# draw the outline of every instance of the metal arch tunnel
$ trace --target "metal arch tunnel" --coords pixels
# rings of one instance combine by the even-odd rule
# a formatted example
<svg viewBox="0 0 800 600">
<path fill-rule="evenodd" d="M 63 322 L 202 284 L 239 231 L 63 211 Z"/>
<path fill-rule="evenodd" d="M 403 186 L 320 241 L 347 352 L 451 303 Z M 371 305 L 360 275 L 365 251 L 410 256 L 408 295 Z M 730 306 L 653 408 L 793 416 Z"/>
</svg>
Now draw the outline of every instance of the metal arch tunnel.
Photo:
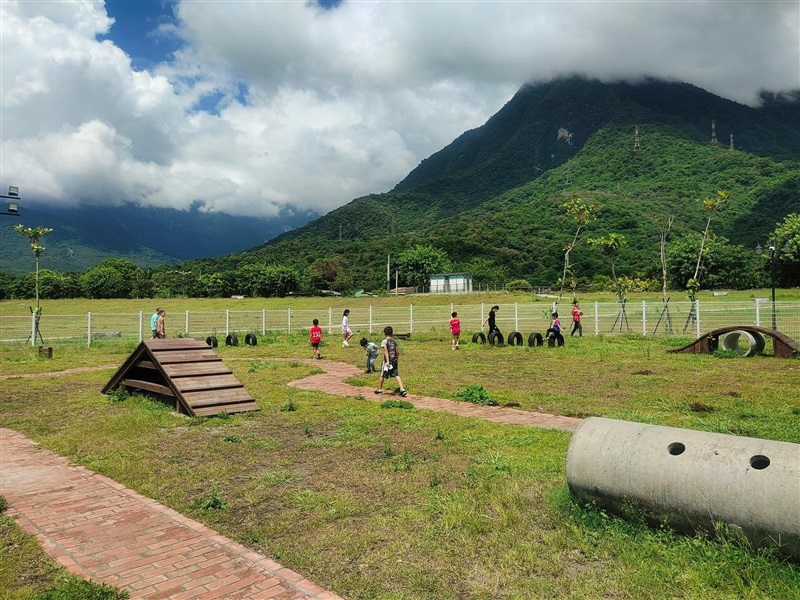
<svg viewBox="0 0 800 600">
<path fill-rule="evenodd" d="M 695 341 L 680 348 L 669 350 L 670 353 L 712 353 L 719 349 L 736 350 L 746 356 L 761 353 L 765 346 L 767 337 L 772 339 L 774 357 L 785 358 L 792 358 L 800 353 L 800 344 L 788 336 L 778 331 L 758 326 L 746 325 L 723 327 L 704 334 Z M 744 351 L 740 352 L 740 341 L 746 341 L 748 348 Z"/>
</svg>

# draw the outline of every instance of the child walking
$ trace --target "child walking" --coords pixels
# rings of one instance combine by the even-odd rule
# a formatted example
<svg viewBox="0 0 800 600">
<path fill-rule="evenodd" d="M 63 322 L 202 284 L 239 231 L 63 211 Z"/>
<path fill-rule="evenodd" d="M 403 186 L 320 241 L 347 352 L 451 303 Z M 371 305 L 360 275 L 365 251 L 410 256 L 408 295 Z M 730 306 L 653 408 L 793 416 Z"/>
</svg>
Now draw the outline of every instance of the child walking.
<svg viewBox="0 0 800 600">
<path fill-rule="evenodd" d="M 377 372 L 374 365 L 379 352 L 378 346 L 374 342 L 370 342 L 365 338 L 361 338 L 360 343 L 361 347 L 364 348 L 366 356 L 366 369 L 365 373 L 370 373 Z"/>
<path fill-rule="evenodd" d="M 318 319 L 312 319 L 313 326 L 309 329 L 310 337 L 310 341 L 312 348 L 313 354 L 312 359 L 321 359 L 319 348 L 322 338 L 322 330 L 319 324 Z"/>
<path fill-rule="evenodd" d="M 459 346 L 460 330 L 460 321 L 457 317 L 457 312 L 451 312 L 451 319 L 449 325 L 452 336 L 452 350 L 457 350 Z"/>
<path fill-rule="evenodd" d="M 342 323 L 341 328 L 343 340 L 342 347 L 349 347 L 349 341 L 354 335 L 349 325 L 349 318 L 350 310 L 346 308 L 343 313 Z"/>
<path fill-rule="evenodd" d="M 393 338 L 393 328 L 387 325 L 384 329 L 385 338 L 381 344 L 384 357 L 379 380 L 378 387 L 374 392 L 376 394 L 382 394 L 385 379 L 389 377 L 394 377 L 399 385 L 399 395 L 404 398 L 408 393 L 403 386 L 401 379 L 399 375 L 398 366 L 399 355 L 397 343 Z"/>
</svg>

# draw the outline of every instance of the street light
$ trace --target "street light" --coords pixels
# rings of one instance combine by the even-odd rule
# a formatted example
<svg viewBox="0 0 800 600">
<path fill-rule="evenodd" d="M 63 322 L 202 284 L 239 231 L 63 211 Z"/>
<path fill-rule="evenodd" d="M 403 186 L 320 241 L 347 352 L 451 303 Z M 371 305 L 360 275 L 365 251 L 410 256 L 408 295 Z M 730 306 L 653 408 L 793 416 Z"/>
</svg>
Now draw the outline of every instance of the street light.
<svg viewBox="0 0 800 600">
<path fill-rule="evenodd" d="M 771 268 L 772 318 L 772 329 L 777 331 L 776 318 L 776 306 L 775 283 L 775 279 L 776 269 L 774 257 L 776 249 L 776 245 L 774 241 L 770 241 L 768 246 L 769 258 L 771 264 Z M 791 248 L 788 241 L 787 241 L 782 249 L 786 253 L 790 252 Z M 762 255 L 763 249 L 758 243 L 755 250 L 757 255 Z"/>
<path fill-rule="evenodd" d="M 19 206 L 17 202 L 10 202 L 7 206 L 7 211 L 0 211 L 0 215 L 19 216 Z M 19 199 L 19 190 L 18 186 L 9 186 L 8 193 L 7 195 L 0 194 L 0 198 L 7 199 L 11 199 L 15 200 Z"/>
</svg>

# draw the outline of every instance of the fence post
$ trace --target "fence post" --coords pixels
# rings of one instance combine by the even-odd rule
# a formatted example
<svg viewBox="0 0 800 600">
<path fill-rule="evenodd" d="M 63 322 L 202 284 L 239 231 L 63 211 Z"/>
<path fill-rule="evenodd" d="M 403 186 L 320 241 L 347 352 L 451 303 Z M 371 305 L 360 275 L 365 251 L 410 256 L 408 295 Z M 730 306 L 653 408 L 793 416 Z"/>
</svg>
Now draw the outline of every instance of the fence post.
<svg viewBox="0 0 800 600">
<path fill-rule="evenodd" d="M 481 303 L 481 313 L 479 329 L 482 329 L 485 318 L 484 314 L 485 308 L 485 307 L 484 303 Z"/>
<path fill-rule="evenodd" d="M 373 328 L 373 309 L 371 304 L 369 307 L 369 333 L 372 334 Z"/>
<path fill-rule="evenodd" d="M 92 313 L 88 311 L 87 328 L 87 346 L 90 347 L 91 345 L 91 329 Z M 33 341 L 35 342 L 35 338 Z"/>
<path fill-rule="evenodd" d="M 138 337 L 138 341 L 141 342 L 143 338 L 143 312 L 139 310 L 139 326 Z"/>
<path fill-rule="evenodd" d="M 291 309 L 287 309 L 287 330 L 288 334 L 291 334 Z"/>
<path fill-rule="evenodd" d="M 329 315 L 328 330 L 328 334 L 331 334 L 332 332 L 332 307 L 329 307 Z"/>
<path fill-rule="evenodd" d="M 754 298 L 755 304 L 755 312 L 756 316 L 755 323 L 756 327 L 761 325 L 760 320 L 760 307 L 761 303 L 760 303 L 758 298 Z"/>
<path fill-rule="evenodd" d="M 229 329 L 229 311 L 230 310 L 226 309 L 226 337 L 230 334 Z"/>
<path fill-rule="evenodd" d="M 696 322 L 696 337 L 699 338 L 701 334 L 700 304 L 700 300 L 695 300 L 696 304 L 696 313 L 697 317 Z"/>
<path fill-rule="evenodd" d="M 642 302 L 642 334 L 646 336 L 647 334 L 647 330 L 646 307 L 646 302 L 644 299 Z"/>
<path fill-rule="evenodd" d="M 34 347 L 36 342 L 36 315 L 32 310 L 31 312 L 31 346 Z"/>
<path fill-rule="evenodd" d="M 410 328 L 409 333 L 413 333 L 413 306 L 411 303 L 409 306 L 409 310 Z"/>
<path fill-rule="evenodd" d="M 266 309 L 262 308 L 262 336 L 266 336 Z"/>
<path fill-rule="evenodd" d="M 189 331 L 189 324 L 190 314 L 188 309 L 187 308 L 185 315 L 185 332 L 188 337 Z"/>
<path fill-rule="evenodd" d="M 594 317 L 595 331 L 595 335 L 599 335 L 599 304 L 596 300 L 594 303 Z"/>
<path fill-rule="evenodd" d="M 515 303 L 514 308 L 515 306 L 515 317 L 514 315 L 515 321 L 515 331 L 519 331 L 518 318 L 518 303 Z"/>
</svg>

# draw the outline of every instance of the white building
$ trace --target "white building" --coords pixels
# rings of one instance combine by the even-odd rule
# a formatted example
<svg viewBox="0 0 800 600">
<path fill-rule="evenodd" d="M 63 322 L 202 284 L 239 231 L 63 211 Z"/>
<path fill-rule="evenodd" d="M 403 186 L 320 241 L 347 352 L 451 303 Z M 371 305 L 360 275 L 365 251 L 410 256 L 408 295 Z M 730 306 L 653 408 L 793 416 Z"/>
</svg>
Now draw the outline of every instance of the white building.
<svg viewBox="0 0 800 600">
<path fill-rule="evenodd" d="M 450 273 L 448 274 L 435 274 L 431 276 L 430 285 L 430 293 L 467 293 L 472 292 L 472 273 Z"/>
</svg>

